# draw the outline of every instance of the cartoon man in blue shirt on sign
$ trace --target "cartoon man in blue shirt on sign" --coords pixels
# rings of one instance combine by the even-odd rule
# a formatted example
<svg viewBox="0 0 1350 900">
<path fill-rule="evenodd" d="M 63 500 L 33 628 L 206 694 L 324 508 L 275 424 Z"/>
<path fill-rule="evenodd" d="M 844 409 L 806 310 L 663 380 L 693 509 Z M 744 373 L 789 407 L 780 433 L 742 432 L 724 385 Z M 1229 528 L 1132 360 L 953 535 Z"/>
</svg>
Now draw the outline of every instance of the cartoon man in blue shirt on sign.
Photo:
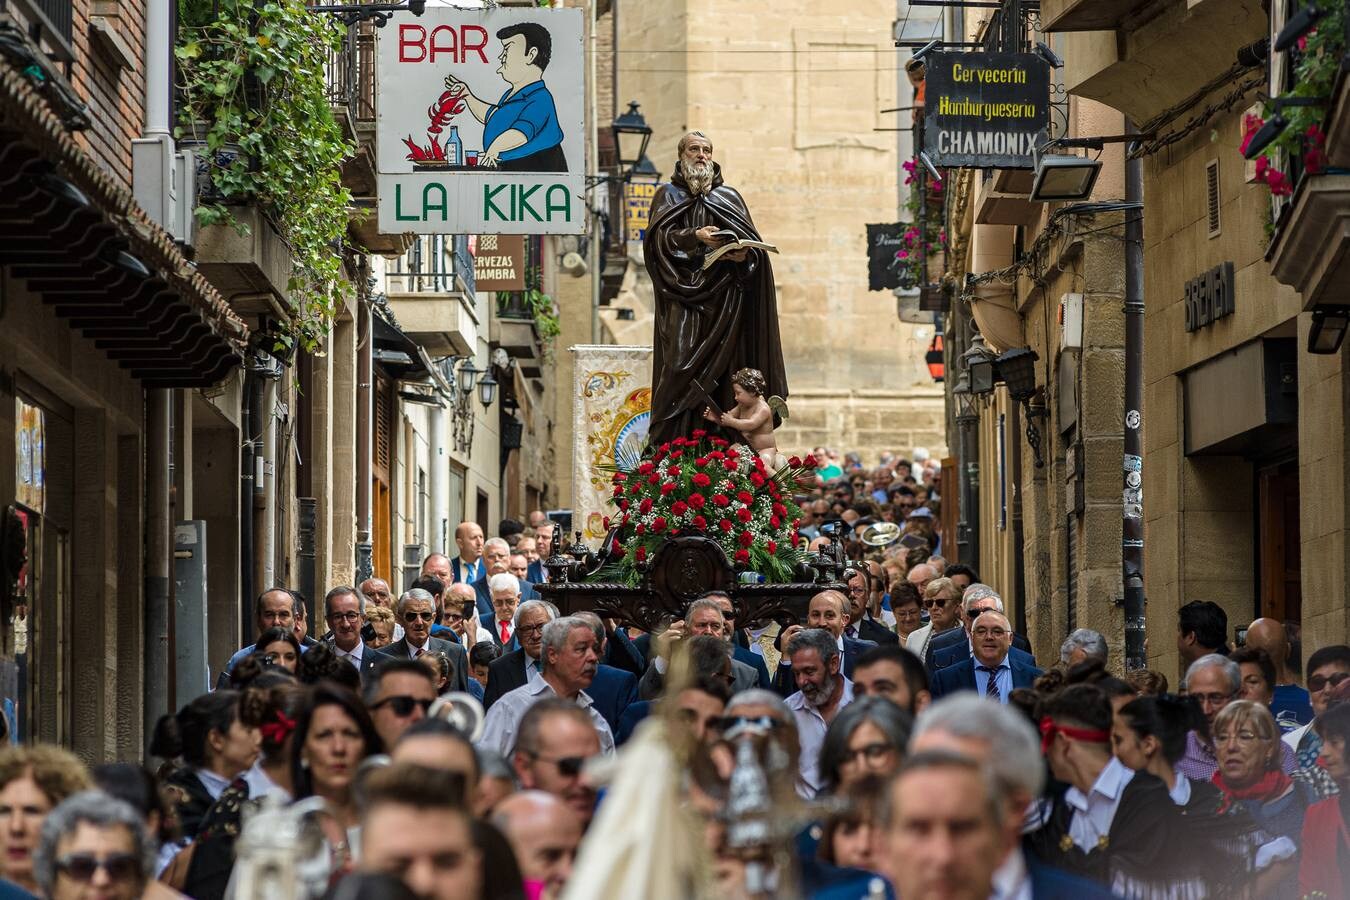
<svg viewBox="0 0 1350 900">
<path fill-rule="evenodd" d="M 502 43 L 498 72 L 511 86 L 494 105 L 473 95 L 465 82 L 451 75 L 445 78 L 447 90 L 459 91 L 470 113 L 483 124 L 484 151 L 478 165 L 508 171 L 531 172 L 566 172 L 568 167 L 561 145 L 563 138 L 553 97 L 542 79 L 551 55 L 551 37 L 546 28 L 535 22 L 523 22 L 499 29 L 495 35 Z"/>
</svg>

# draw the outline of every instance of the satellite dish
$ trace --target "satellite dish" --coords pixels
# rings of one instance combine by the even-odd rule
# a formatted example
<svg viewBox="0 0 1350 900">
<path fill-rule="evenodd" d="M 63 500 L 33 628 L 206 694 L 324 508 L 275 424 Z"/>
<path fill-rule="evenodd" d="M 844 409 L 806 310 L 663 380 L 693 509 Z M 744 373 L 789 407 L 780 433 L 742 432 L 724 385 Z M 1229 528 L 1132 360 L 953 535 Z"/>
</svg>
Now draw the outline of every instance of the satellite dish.
<svg viewBox="0 0 1350 900">
<path fill-rule="evenodd" d="M 578 277 L 585 274 L 588 268 L 584 257 L 580 254 L 574 251 L 569 251 L 562 257 L 561 268 L 568 274 Z"/>
<path fill-rule="evenodd" d="M 860 539 L 863 544 L 873 547 L 884 547 L 896 542 L 901 536 L 901 529 L 898 524 L 887 522 L 880 522 L 868 526 L 864 530 Z"/>
</svg>

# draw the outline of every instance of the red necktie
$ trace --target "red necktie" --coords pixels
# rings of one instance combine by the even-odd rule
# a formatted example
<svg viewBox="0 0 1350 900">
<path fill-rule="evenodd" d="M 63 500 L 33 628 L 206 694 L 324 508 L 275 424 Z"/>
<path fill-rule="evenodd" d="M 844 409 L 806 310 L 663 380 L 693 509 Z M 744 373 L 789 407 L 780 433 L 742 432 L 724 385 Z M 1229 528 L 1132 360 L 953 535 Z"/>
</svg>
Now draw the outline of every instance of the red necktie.
<svg viewBox="0 0 1350 900">
<path fill-rule="evenodd" d="M 505 621 L 499 622 L 502 643 L 504 644 L 510 642 L 510 623 Z"/>
</svg>

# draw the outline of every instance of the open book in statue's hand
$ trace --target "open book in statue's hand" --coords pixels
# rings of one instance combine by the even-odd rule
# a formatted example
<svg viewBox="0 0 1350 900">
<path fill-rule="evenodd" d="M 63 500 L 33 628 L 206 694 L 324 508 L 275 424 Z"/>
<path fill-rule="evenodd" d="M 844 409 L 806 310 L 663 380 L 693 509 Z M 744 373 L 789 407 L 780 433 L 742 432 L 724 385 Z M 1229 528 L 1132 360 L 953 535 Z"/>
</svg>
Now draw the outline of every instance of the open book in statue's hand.
<svg viewBox="0 0 1350 900">
<path fill-rule="evenodd" d="M 780 251 L 773 245 L 759 241 L 738 238 L 732 231 L 724 229 L 713 233 L 711 237 L 726 241 L 705 255 L 701 269 L 705 271 L 723 256 L 730 252 L 740 250 L 753 248 L 775 253 Z"/>
</svg>

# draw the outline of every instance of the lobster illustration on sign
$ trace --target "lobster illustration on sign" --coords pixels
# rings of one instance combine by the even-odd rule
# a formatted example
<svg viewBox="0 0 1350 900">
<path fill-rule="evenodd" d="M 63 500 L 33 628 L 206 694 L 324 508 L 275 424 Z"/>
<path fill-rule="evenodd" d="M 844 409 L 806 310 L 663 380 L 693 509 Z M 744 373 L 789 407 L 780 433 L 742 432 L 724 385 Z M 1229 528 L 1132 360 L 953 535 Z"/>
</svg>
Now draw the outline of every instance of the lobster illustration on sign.
<svg viewBox="0 0 1350 900">
<path fill-rule="evenodd" d="M 462 165 L 464 160 L 456 158 L 463 152 L 456 129 L 451 123 L 452 118 L 465 110 L 464 95 L 465 89 L 461 86 L 443 91 L 437 100 L 427 110 L 429 125 L 427 129 L 428 146 L 419 145 L 410 135 L 402 139 L 410 151 L 406 158 L 420 164 L 433 164 Z M 440 136 L 447 127 L 451 129 L 450 136 L 443 141 Z"/>
</svg>

